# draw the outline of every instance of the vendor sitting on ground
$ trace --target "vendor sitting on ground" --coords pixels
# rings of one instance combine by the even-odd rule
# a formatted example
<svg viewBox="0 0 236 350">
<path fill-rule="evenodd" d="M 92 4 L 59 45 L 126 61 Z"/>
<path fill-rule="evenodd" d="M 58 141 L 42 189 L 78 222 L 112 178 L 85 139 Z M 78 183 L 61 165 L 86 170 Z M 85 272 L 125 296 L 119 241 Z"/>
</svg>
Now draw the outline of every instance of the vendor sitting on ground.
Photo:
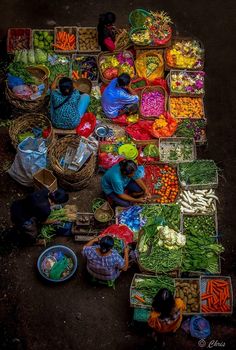
<svg viewBox="0 0 236 350">
<path fill-rule="evenodd" d="M 113 281 L 119 277 L 121 271 L 126 271 L 128 268 L 128 258 L 129 248 L 125 246 L 124 253 L 124 258 L 120 256 L 118 252 L 113 248 L 114 244 L 114 239 L 110 236 L 105 236 L 101 238 L 97 237 L 88 242 L 84 247 L 82 252 L 83 256 L 87 258 L 87 270 L 90 275 L 95 279 L 102 281 Z"/>
<path fill-rule="evenodd" d="M 29 195 L 25 198 L 13 202 L 10 209 L 11 215 L 11 219 L 14 224 L 21 235 L 23 239 L 25 239 L 29 242 L 34 242 L 37 235 L 40 224 L 52 224 L 56 221 L 47 220 L 51 212 L 51 208 L 53 205 L 60 204 L 67 202 L 69 198 L 68 194 L 66 194 L 64 190 L 60 189 L 50 193 L 48 189 L 43 189 L 33 193 Z"/>
<path fill-rule="evenodd" d="M 137 113 L 138 109 L 138 105 L 139 97 L 136 95 L 132 95 L 129 90 L 128 87 L 130 83 L 130 77 L 127 73 L 123 73 L 117 78 L 113 79 L 103 92 L 101 101 L 103 110 L 105 114 L 108 118 L 115 118 L 123 114 Z"/>
<path fill-rule="evenodd" d="M 99 17 L 99 22 L 97 27 L 98 35 L 98 42 L 100 46 L 102 51 L 108 51 L 113 52 L 115 49 L 115 45 L 116 29 L 114 25 L 116 18 L 115 14 L 111 12 L 106 12 L 108 13 L 102 14 Z"/>
<path fill-rule="evenodd" d="M 175 332 L 180 326 L 182 321 L 183 313 L 186 307 L 184 302 L 179 298 L 174 298 L 173 294 L 166 288 L 161 288 L 154 298 L 152 305 L 152 310 L 150 316 L 148 320 L 148 324 L 154 331 L 153 336 L 156 342 L 161 344 L 159 346 L 163 345 L 163 333 L 171 333 Z"/>
<path fill-rule="evenodd" d="M 74 89 L 73 81 L 69 78 L 60 75 L 56 77 L 56 78 L 51 87 L 50 111 L 51 115 L 51 119 L 52 123 L 55 128 L 66 129 L 73 129 L 77 127 L 82 117 L 86 111 L 88 107 L 90 100 L 90 96 L 85 93 L 81 95 L 78 90 Z M 59 91 L 57 88 L 58 78 L 59 80 Z"/>
<path fill-rule="evenodd" d="M 144 175 L 144 170 L 143 166 L 137 166 L 135 162 L 131 160 L 122 160 L 120 163 L 116 164 L 106 171 L 102 178 L 102 189 L 105 193 L 109 201 L 111 201 L 116 205 L 124 207 L 128 207 L 135 203 L 145 203 L 146 198 L 150 197 L 149 192 L 143 180 L 142 179 Z"/>
</svg>

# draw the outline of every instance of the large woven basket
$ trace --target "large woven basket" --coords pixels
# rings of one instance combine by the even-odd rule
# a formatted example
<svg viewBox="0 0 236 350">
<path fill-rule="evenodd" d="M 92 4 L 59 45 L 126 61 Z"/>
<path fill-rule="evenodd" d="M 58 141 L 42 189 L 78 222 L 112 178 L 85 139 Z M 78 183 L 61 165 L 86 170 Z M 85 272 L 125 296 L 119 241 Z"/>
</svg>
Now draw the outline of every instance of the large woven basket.
<svg viewBox="0 0 236 350">
<path fill-rule="evenodd" d="M 101 52 L 98 56 L 98 66 L 100 77 L 100 78 L 105 84 L 109 84 L 110 83 L 112 79 L 110 80 L 106 79 L 103 75 L 100 64 L 102 59 L 108 56 L 114 56 L 118 54 L 120 52 L 128 52 L 130 56 L 133 60 L 134 61 L 133 55 L 130 51 L 126 50 L 117 50 L 112 53 L 110 52 Z M 117 68 L 119 68 L 118 66 Z"/>
<path fill-rule="evenodd" d="M 18 138 L 18 134 L 19 135 L 26 132 L 31 130 L 33 128 L 41 128 L 50 129 L 49 136 L 48 134 L 47 141 L 48 148 L 53 142 L 54 135 L 52 125 L 50 121 L 45 115 L 37 113 L 27 113 L 29 114 L 24 114 L 17 118 L 18 119 L 13 120 L 9 128 L 9 135 L 11 139 L 12 144 L 16 149 L 20 142 Z"/>
<path fill-rule="evenodd" d="M 65 156 L 67 151 L 67 147 L 72 147 L 77 148 L 79 145 L 81 139 L 79 135 L 68 135 L 58 140 L 57 140 L 54 146 L 49 153 L 49 159 L 53 170 L 56 175 L 59 179 L 75 186 L 76 186 L 76 182 L 80 187 L 80 183 L 84 184 L 86 180 L 90 179 L 94 173 L 95 169 L 96 161 L 94 154 L 93 153 L 87 161 L 82 167 L 82 168 L 77 171 L 73 171 L 68 169 L 64 169 L 60 162 L 61 158 Z"/>
<path fill-rule="evenodd" d="M 119 34 L 117 34 L 115 41 L 115 49 L 121 51 L 119 50 L 124 50 L 130 48 L 128 47 L 132 46 L 132 43 L 129 38 L 129 35 L 126 29 L 122 29 Z"/>
<path fill-rule="evenodd" d="M 142 115 L 141 109 L 142 97 L 144 93 L 148 92 L 157 91 L 161 93 L 164 97 L 164 108 L 165 112 L 167 110 L 167 106 L 168 96 L 166 90 L 160 86 L 148 86 L 144 88 L 141 93 L 140 104 L 140 113 L 142 117 L 142 118 L 147 119 L 155 119 L 159 117 L 157 116 L 146 116 Z"/>
<path fill-rule="evenodd" d="M 47 94 L 48 86 L 48 68 L 41 65 L 39 66 L 31 66 L 26 68 L 29 73 L 33 76 L 35 77 L 45 85 L 45 87 L 44 91 L 40 97 L 35 100 L 27 99 L 20 99 L 22 98 L 16 96 L 8 86 L 7 82 L 6 84 L 5 93 L 6 98 L 11 105 L 16 109 L 28 112 L 34 112 L 39 110 L 44 106 L 46 94 Z"/>
</svg>

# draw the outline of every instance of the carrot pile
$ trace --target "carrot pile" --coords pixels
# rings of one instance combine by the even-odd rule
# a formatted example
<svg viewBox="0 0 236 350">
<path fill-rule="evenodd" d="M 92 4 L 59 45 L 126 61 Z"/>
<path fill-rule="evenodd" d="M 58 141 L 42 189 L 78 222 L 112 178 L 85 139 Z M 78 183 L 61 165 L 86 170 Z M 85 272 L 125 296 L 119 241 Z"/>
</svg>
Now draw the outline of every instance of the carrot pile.
<svg viewBox="0 0 236 350">
<path fill-rule="evenodd" d="M 171 97 L 170 100 L 170 111 L 172 116 L 176 118 L 204 118 L 203 102 L 202 98 L 186 97 Z"/>
<path fill-rule="evenodd" d="M 74 34 L 71 34 L 64 31 L 58 31 L 56 37 L 56 44 L 52 45 L 56 48 L 63 51 L 68 51 L 75 50 L 76 48 L 76 38 Z"/>
<path fill-rule="evenodd" d="M 213 280 L 208 280 L 206 287 L 206 292 L 201 295 L 201 301 L 206 303 L 202 304 L 202 312 L 210 313 L 219 312 L 225 313 L 226 312 L 230 312 L 230 307 L 229 302 L 231 301 L 230 294 L 230 285 L 226 280 L 216 279 L 211 279 Z"/>
<path fill-rule="evenodd" d="M 80 75 L 79 76 L 79 71 L 77 70 L 73 70 L 72 73 L 72 79 L 78 80 L 80 78 L 88 78 L 88 72 L 85 72 Z"/>
</svg>

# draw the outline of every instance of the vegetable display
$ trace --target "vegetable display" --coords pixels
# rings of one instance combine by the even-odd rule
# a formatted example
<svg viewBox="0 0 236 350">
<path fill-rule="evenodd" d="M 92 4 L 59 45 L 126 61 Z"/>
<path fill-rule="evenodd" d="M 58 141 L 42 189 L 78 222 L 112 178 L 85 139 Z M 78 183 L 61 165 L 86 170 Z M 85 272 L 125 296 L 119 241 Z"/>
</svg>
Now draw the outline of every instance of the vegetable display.
<svg viewBox="0 0 236 350">
<path fill-rule="evenodd" d="M 159 239 L 157 243 L 160 247 L 163 247 L 171 250 L 174 249 L 178 249 L 186 244 L 186 236 L 182 234 L 179 232 L 177 232 L 167 226 L 159 226 L 161 227 L 157 227 L 159 236 Z"/>
<path fill-rule="evenodd" d="M 97 36 L 97 29 L 92 27 L 84 28 L 83 29 L 82 27 L 78 29 L 78 47 L 79 51 L 98 51 L 99 49 L 98 41 Z"/>
<path fill-rule="evenodd" d="M 24 28 L 26 29 L 20 28 L 13 28 L 9 30 L 8 35 L 8 51 L 11 52 L 11 53 L 16 51 L 17 50 L 30 49 L 31 45 L 31 36 L 30 29 Z"/>
<path fill-rule="evenodd" d="M 201 237 L 202 236 L 214 236 L 217 234 L 216 229 L 215 215 L 202 215 L 190 216 L 184 215 L 183 218 L 183 229 L 185 234 L 188 235 L 192 235 Z"/>
<path fill-rule="evenodd" d="M 111 80 L 119 75 L 123 73 L 125 73 L 129 74 L 131 78 L 133 78 L 135 74 L 134 67 L 134 63 L 132 54 L 128 51 L 124 51 L 119 53 L 111 55 L 105 55 L 100 59 L 99 64 L 102 74 L 106 80 Z"/>
<path fill-rule="evenodd" d="M 38 48 L 42 49 L 46 51 L 51 51 L 52 49 L 52 45 L 54 40 L 54 36 L 51 32 L 44 30 L 40 31 L 34 31 L 33 38 L 33 44 L 34 48 Z"/>
<path fill-rule="evenodd" d="M 73 60 L 72 65 L 72 78 L 76 80 L 80 78 L 87 78 L 94 82 L 98 80 L 98 76 L 99 74 L 96 59 L 94 56 L 78 56 Z"/>
<path fill-rule="evenodd" d="M 184 272 L 191 271 L 200 272 L 205 272 L 213 274 L 215 273 L 219 273 L 219 254 L 223 252 L 224 250 L 223 246 L 217 242 L 215 237 L 211 237 L 203 234 L 201 236 L 201 232 L 196 233 L 195 231 L 191 231 L 186 237 L 186 244 L 184 250 L 182 265 L 182 271 Z"/>
<path fill-rule="evenodd" d="M 167 162 L 171 161 L 172 162 L 186 161 L 190 161 L 195 159 L 195 151 L 194 144 L 192 139 L 176 139 L 172 138 L 174 139 L 160 139 L 160 161 Z"/>
<path fill-rule="evenodd" d="M 198 160 L 191 162 L 179 163 L 179 178 L 181 185 L 182 186 L 200 185 L 207 184 L 211 185 L 217 184 L 217 167 L 214 161 L 212 160 Z"/>
<path fill-rule="evenodd" d="M 201 69 L 203 66 L 204 60 L 203 62 L 204 51 L 201 47 L 200 43 L 198 41 L 194 40 L 178 40 L 169 48 L 166 49 L 166 62 L 169 67 L 174 68 L 198 69 Z"/>
<path fill-rule="evenodd" d="M 151 307 L 153 299 L 160 289 L 165 288 L 169 289 L 173 294 L 175 289 L 174 286 L 174 280 L 168 276 L 148 277 L 144 275 L 136 275 L 134 280 L 131 286 L 131 294 L 130 292 L 131 299 L 131 303 L 136 306 L 140 306 Z"/>
<path fill-rule="evenodd" d="M 205 142 L 206 140 L 206 120 L 202 119 L 198 120 L 194 120 L 187 119 L 179 121 L 177 129 L 175 133 L 175 136 L 180 137 L 185 137 L 194 138 L 196 142 Z"/>
<path fill-rule="evenodd" d="M 169 102 L 170 110 L 171 115 L 175 118 L 187 118 L 200 119 L 205 117 L 204 111 L 203 98 L 193 97 L 176 97 L 170 96 Z"/>
<path fill-rule="evenodd" d="M 20 62 L 12 62 L 8 67 L 8 72 L 13 76 L 20 78 L 24 81 L 25 84 L 35 84 L 36 82 L 36 78 L 31 75 L 27 70 L 24 64 Z"/>
<path fill-rule="evenodd" d="M 192 279 L 186 280 L 176 279 L 175 282 L 175 297 L 183 300 L 186 306 L 185 314 L 186 313 L 196 313 L 200 312 L 200 291 L 199 280 L 196 280 Z"/>
<path fill-rule="evenodd" d="M 157 117 L 164 113 L 165 111 L 165 97 L 162 92 L 156 91 L 150 91 L 142 94 L 140 110 L 140 112 L 143 116 L 148 117 Z"/>
<path fill-rule="evenodd" d="M 182 249 L 170 249 L 163 247 L 158 246 L 159 236 L 157 229 L 157 225 L 144 225 L 142 234 L 138 243 L 138 261 L 141 267 L 146 270 L 157 273 L 165 273 L 172 272 L 180 268 L 182 259 Z"/>
<path fill-rule="evenodd" d="M 150 205 L 146 204 L 148 205 L 144 205 L 141 214 L 142 218 L 147 221 L 147 225 L 164 223 L 175 230 L 179 232 L 180 228 L 180 207 L 178 204 L 158 205 Z"/>
<path fill-rule="evenodd" d="M 157 145 L 155 144 L 149 144 L 145 146 L 143 145 L 139 146 L 138 144 L 137 147 L 139 152 L 139 156 L 137 158 L 138 163 L 140 164 L 157 163 L 157 162 L 159 159 L 159 149 Z"/>
<path fill-rule="evenodd" d="M 212 213 L 216 211 L 216 201 L 218 201 L 218 197 L 216 196 L 214 191 L 211 189 L 208 189 L 204 190 L 183 190 L 181 191 L 177 202 L 180 204 L 181 208 L 181 212 L 185 213 L 194 214 L 201 213 L 203 214 L 208 213 Z"/>
<path fill-rule="evenodd" d="M 47 52 L 38 48 L 35 49 L 25 50 L 16 51 L 15 54 L 14 58 L 14 62 L 18 62 L 22 63 L 26 65 L 41 64 L 43 64 L 47 62 L 48 58 Z"/>
<path fill-rule="evenodd" d="M 161 166 L 153 165 L 145 165 L 145 182 L 149 190 L 152 195 L 154 200 L 159 203 L 171 203 L 175 201 L 179 190 L 178 185 L 178 179 L 176 169 L 168 165 L 159 165 Z"/>
<path fill-rule="evenodd" d="M 170 89 L 171 93 L 193 95 L 203 95 L 204 93 L 204 80 L 205 72 L 201 71 L 178 71 L 174 70 L 170 72 Z"/>
<path fill-rule="evenodd" d="M 211 313 L 227 313 L 231 312 L 232 303 L 231 286 L 229 279 L 225 279 L 221 277 L 217 277 L 219 278 L 215 278 L 209 279 L 205 278 L 201 279 L 206 283 L 202 283 L 203 287 L 205 284 L 205 287 L 201 296 L 201 311 L 206 314 Z"/>
<path fill-rule="evenodd" d="M 56 35 L 56 43 L 54 44 L 53 45 L 55 49 L 63 51 L 72 51 L 76 50 L 76 38 L 75 34 L 71 34 L 66 32 L 67 31 L 58 31 Z"/>
</svg>

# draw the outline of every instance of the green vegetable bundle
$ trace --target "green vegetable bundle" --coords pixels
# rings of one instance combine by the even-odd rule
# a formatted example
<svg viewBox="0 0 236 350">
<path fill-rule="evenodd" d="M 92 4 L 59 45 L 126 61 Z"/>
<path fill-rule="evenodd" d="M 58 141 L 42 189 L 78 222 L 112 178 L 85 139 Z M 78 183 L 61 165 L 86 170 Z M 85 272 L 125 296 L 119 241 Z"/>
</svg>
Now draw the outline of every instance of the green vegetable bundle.
<svg viewBox="0 0 236 350">
<path fill-rule="evenodd" d="M 214 216 L 206 215 L 198 215 L 196 216 L 184 216 L 184 232 L 186 235 L 190 235 L 202 237 L 216 236 L 215 218 Z"/>
<path fill-rule="evenodd" d="M 180 182 L 181 182 L 185 185 L 211 184 L 215 184 L 217 181 L 217 167 L 214 161 L 212 160 L 197 160 L 197 161 L 182 163 L 179 164 L 179 176 Z"/>
<path fill-rule="evenodd" d="M 192 235 L 187 235 L 186 245 L 185 246 L 182 267 L 182 272 L 193 271 L 203 271 L 208 272 L 213 274 L 219 272 L 219 264 L 218 262 L 219 258 L 219 254 L 225 250 L 221 244 L 217 243 L 215 237 L 210 237 L 198 235 L 194 235 L 190 234 Z"/>
<path fill-rule="evenodd" d="M 8 72 L 12 75 L 16 77 L 21 78 L 24 82 L 26 84 L 33 84 L 37 83 L 36 78 L 31 75 L 26 69 L 25 64 L 21 62 L 12 62 L 8 67 Z"/>
<path fill-rule="evenodd" d="M 150 225 L 154 223 L 160 224 L 160 220 L 158 223 L 156 219 L 161 218 L 168 226 L 176 231 L 179 231 L 180 225 L 180 206 L 177 204 L 171 204 L 167 205 L 147 205 L 143 206 L 143 209 L 141 214 L 143 218 L 147 220 L 147 225 Z"/>
</svg>

